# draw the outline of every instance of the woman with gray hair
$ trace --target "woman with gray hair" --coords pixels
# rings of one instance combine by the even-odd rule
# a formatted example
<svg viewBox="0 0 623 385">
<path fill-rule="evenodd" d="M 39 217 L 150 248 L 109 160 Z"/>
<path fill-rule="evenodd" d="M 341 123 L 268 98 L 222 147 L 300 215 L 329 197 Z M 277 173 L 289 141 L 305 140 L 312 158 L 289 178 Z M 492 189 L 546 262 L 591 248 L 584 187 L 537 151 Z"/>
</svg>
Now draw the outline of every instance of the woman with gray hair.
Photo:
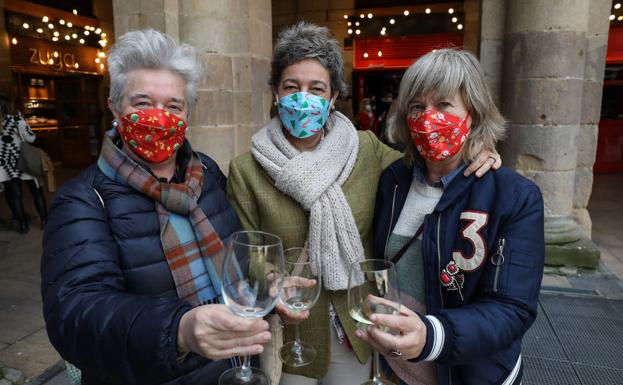
<svg viewBox="0 0 623 385">
<path fill-rule="evenodd" d="M 266 321 L 236 317 L 221 303 L 220 276 L 224 251 L 223 242 L 242 226 L 225 196 L 225 178 L 213 160 L 203 154 L 193 151 L 185 136 L 187 121 L 196 99 L 197 89 L 204 72 L 199 54 L 192 46 L 175 42 L 171 37 L 153 30 L 142 30 L 124 34 L 111 49 L 108 60 L 111 83 L 109 106 L 115 118 L 115 127 L 106 136 L 98 162 L 59 190 L 52 204 L 43 242 L 42 273 L 42 291 L 45 321 L 50 341 L 64 358 L 82 370 L 82 384 L 217 384 L 219 375 L 232 365 L 231 356 L 259 354 L 270 337 Z"/>
<path fill-rule="evenodd" d="M 471 156 L 485 148 L 491 148 L 504 135 L 504 121 L 490 97 L 479 62 L 470 52 L 444 48 L 423 56 L 406 71 L 401 83 L 393 135 L 408 141 L 404 159 L 396 161 L 382 174 L 379 185 L 374 223 L 376 254 L 396 262 L 403 298 L 400 315 L 372 315 L 375 326 L 356 334 L 385 355 L 388 372 L 394 372 L 394 380 L 402 384 L 448 385 L 452 383 L 471 384 L 520 384 L 522 375 L 521 338 L 535 319 L 544 258 L 543 203 L 540 191 L 534 183 L 505 167 L 478 178 L 462 175 Z M 393 329 L 393 333 L 386 333 L 384 327 Z"/>
<path fill-rule="evenodd" d="M 303 22 L 282 30 L 274 46 L 270 83 L 279 115 L 252 137 L 251 152 L 242 155 L 231 162 L 227 189 L 230 200 L 246 229 L 266 231 L 278 235 L 286 248 L 308 245 L 311 261 L 321 264 L 323 289 L 313 310 L 294 314 L 281 305 L 276 310 L 286 325 L 307 320 L 299 326 L 301 339 L 315 348 L 316 358 L 302 367 L 286 366 L 280 384 L 315 385 L 321 380 L 324 385 L 358 384 L 368 378 L 370 371 L 370 349 L 355 336 L 356 325 L 349 315 L 346 297 L 349 265 L 353 262 L 372 257 L 372 223 L 376 190 L 381 171 L 402 155 L 383 144 L 369 131 L 357 131 L 349 119 L 333 108 L 336 99 L 345 89 L 341 49 L 336 40 L 330 37 L 327 28 Z M 486 157 L 493 153 L 485 151 L 480 161 L 474 162 L 469 172 L 475 171 L 484 164 L 483 172 L 493 164 Z M 295 327 L 285 326 L 285 340 L 294 340 Z"/>
</svg>

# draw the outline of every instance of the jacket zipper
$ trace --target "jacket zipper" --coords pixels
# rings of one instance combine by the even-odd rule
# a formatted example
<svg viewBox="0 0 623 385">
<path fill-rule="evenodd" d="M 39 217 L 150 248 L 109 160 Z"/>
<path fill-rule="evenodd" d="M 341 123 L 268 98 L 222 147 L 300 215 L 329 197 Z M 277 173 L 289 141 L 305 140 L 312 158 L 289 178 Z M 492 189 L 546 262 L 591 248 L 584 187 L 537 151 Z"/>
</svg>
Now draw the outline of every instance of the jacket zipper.
<svg viewBox="0 0 623 385">
<path fill-rule="evenodd" d="M 440 237 L 440 233 L 441 217 L 442 215 L 443 214 L 439 213 L 437 225 L 437 240 L 438 262 L 438 272 L 441 272 L 441 260 Z M 443 310 L 444 305 L 442 289 L 441 285 L 437 285 L 439 286 L 439 291 L 441 303 L 441 307 Z"/>
<path fill-rule="evenodd" d="M 504 264 L 505 258 L 504 253 L 503 255 L 505 244 L 505 238 L 499 238 L 498 243 L 498 247 L 496 253 L 491 256 L 491 262 L 496 268 L 495 276 L 494 277 L 493 292 L 497 294 L 498 292 L 498 283 L 500 268 Z"/>
<path fill-rule="evenodd" d="M 389 226 L 388 227 L 388 231 L 385 245 L 383 259 L 387 258 L 387 249 L 390 236 L 392 227 L 393 217 L 394 219 L 395 206 L 396 194 L 398 186 L 397 183 L 394 188 L 392 203 L 392 207 Z"/>
</svg>

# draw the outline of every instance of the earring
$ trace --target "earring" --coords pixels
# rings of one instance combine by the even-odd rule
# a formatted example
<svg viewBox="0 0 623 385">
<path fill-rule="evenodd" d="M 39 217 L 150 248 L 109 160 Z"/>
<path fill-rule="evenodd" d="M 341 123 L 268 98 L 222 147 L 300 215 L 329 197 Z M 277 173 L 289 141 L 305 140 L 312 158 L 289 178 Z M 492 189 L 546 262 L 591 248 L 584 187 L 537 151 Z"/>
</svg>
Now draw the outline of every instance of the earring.
<svg viewBox="0 0 623 385">
<path fill-rule="evenodd" d="M 277 104 L 277 101 L 273 101 L 273 105 L 276 106 L 277 106 L 278 102 Z"/>
<path fill-rule="evenodd" d="M 112 121 L 112 125 L 115 129 L 118 125 L 118 123 L 116 119 Z"/>
</svg>

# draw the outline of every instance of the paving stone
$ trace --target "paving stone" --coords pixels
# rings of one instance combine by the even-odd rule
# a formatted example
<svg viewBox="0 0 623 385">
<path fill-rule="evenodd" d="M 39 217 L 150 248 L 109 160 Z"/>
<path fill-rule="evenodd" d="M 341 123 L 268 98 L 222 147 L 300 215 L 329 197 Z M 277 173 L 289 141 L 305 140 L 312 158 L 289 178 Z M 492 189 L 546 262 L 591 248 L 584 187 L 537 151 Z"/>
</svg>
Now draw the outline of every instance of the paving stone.
<svg viewBox="0 0 623 385">
<path fill-rule="evenodd" d="M 4 368 L 3 370 L 4 374 L 4 378 L 15 384 L 15 383 L 19 383 L 25 379 L 25 378 L 24 374 L 20 371 L 16 369 L 10 368 Z"/>
<path fill-rule="evenodd" d="M 46 330 L 42 329 L 0 351 L 0 362 L 3 362 L 6 366 L 16 368 L 23 372 L 28 379 L 36 377 L 61 359 L 48 340 Z"/>
<path fill-rule="evenodd" d="M 37 331 L 42 329 L 45 325 L 42 314 L 42 310 L 41 303 L 26 300 L 3 309 L 0 313 L 0 341 L 4 343 L 11 344 L 32 334 Z"/>
</svg>

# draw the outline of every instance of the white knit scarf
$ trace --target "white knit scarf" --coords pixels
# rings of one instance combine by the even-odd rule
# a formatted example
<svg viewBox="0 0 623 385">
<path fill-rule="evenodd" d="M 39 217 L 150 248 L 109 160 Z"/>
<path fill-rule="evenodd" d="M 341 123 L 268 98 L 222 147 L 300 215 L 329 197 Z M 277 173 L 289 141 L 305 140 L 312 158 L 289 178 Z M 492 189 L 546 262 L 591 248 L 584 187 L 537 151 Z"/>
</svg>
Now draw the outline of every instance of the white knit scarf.
<svg viewBox="0 0 623 385">
<path fill-rule="evenodd" d="M 356 130 L 348 118 L 338 112 L 333 112 L 324 127 L 326 135 L 313 151 L 301 152 L 290 143 L 283 132 L 279 117 L 275 117 L 272 121 L 253 136 L 251 152 L 257 161 L 275 182 L 275 187 L 298 202 L 306 210 L 310 211 L 308 241 L 311 261 L 321 261 L 324 287 L 329 290 L 347 290 L 349 266 L 352 262 L 364 260 L 363 245 L 351 209 L 341 188 L 342 184 L 347 180 L 356 162 L 359 145 Z"/>
</svg>

